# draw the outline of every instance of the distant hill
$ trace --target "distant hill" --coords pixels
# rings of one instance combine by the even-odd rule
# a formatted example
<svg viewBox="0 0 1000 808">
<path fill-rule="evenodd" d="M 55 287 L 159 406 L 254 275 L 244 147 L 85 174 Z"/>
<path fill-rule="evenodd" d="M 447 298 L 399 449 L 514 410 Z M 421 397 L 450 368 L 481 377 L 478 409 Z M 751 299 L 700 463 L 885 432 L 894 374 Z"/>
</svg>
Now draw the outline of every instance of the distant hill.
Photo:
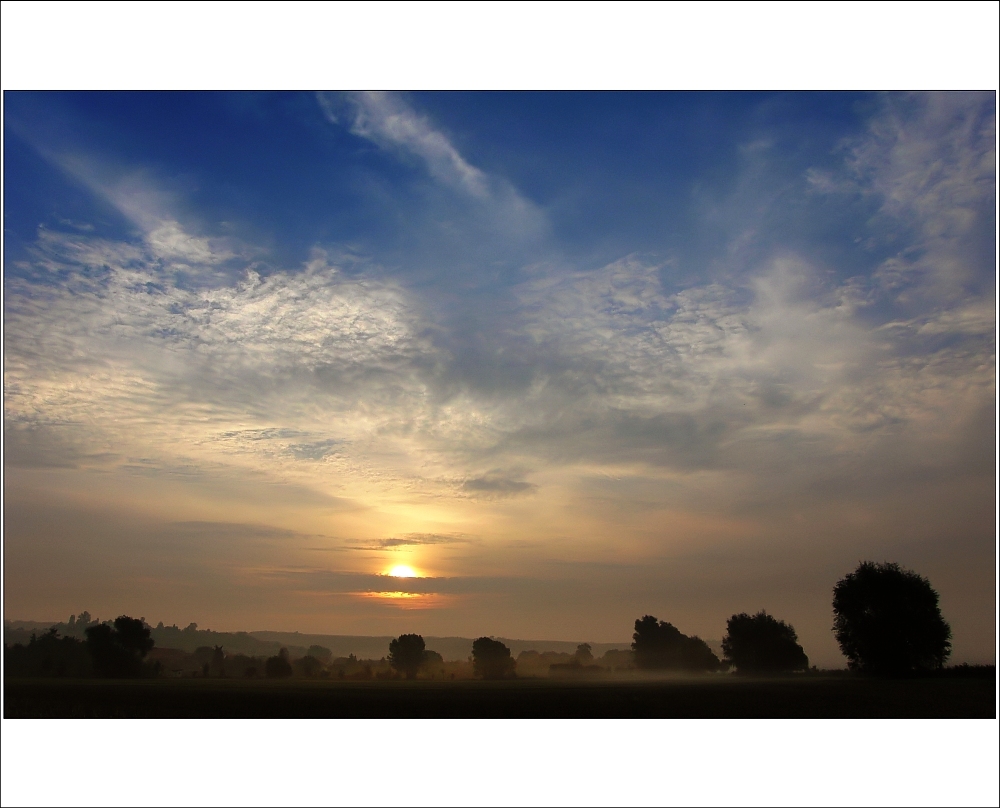
<svg viewBox="0 0 1000 808">
<path fill-rule="evenodd" d="M 256 656 L 276 654 L 280 648 L 287 647 L 292 657 L 304 656 L 310 646 L 317 645 L 329 649 L 334 657 L 346 657 L 353 654 L 360 659 L 379 659 L 387 655 L 389 643 L 394 636 L 368 636 L 309 634 L 273 631 L 223 632 L 188 627 L 160 626 L 151 629 L 151 635 L 158 648 L 175 648 L 190 652 L 199 647 L 221 645 L 228 654 L 239 653 Z M 4 644 L 27 643 L 32 632 L 40 633 L 54 626 L 62 636 L 84 637 L 86 626 L 78 621 L 73 625 L 63 622 L 24 621 L 4 621 Z M 438 652 L 446 660 L 465 660 L 471 655 L 473 638 L 457 637 L 439 637 L 424 635 L 427 649 Z M 528 640 L 497 637 L 510 648 L 513 657 L 526 650 L 573 653 L 580 641 Z M 630 648 L 630 640 L 619 643 L 590 643 L 593 655 L 599 657 L 609 650 Z"/>
</svg>

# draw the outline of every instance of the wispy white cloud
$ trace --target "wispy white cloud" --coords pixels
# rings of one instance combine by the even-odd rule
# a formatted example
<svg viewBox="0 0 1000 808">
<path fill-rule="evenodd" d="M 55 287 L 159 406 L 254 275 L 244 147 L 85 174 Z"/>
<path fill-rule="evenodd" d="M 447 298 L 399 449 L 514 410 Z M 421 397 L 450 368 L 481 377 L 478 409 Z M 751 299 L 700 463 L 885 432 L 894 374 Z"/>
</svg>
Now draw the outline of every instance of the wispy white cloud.
<svg viewBox="0 0 1000 808">
<path fill-rule="evenodd" d="M 401 155 L 416 157 L 425 165 L 429 174 L 441 185 L 478 204 L 484 225 L 509 237 L 536 240 L 545 232 L 547 225 L 543 212 L 503 177 L 491 176 L 466 160 L 444 132 L 411 106 L 402 95 L 385 92 L 359 92 L 355 93 L 318 93 L 318 101 L 330 123 L 346 126 L 355 135 L 368 139 L 382 148 Z"/>
<path fill-rule="evenodd" d="M 116 209 L 143 233 L 145 243 L 151 254 L 167 264 L 187 268 L 194 266 L 209 267 L 227 262 L 244 251 L 230 238 L 197 235 L 188 232 L 178 219 L 178 213 L 183 204 L 178 195 L 166 192 L 146 171 L 126 169 L 88 155 L 56 150 L 40 145 L 36 149 L 40 155 Z M 70 224 L 76 229 L 87 229 L 77 224 Z"/>
<path fill-rule="evenodd" d="M 853 455 L 870 445 L 873 429 L 898 437 L 914 429 L 913 440 L 953 433 L 993 394 L 993 362 L 990 344 L 973 335 L 992 323 L 992 309 L 986 302 L 969 311 L 963 308 L 893 335 L 859 317 L 853 307 L 843 305 L 844 290 L 824 284 L 823 274 L 800 260 L 781 258 L 752 279 L 747 291 L 711 285 L 669 294 L 659 288 L 654 267 L 626 261 L 554 284 L 541 282 L 526 290 L 526 305 L 535 311 L 529 326 L 534 337 L 565 364 L 542 391 L 532 409 L 530 433 L 539 442 L 556 440 L 590 453 L 591 463 L 603 454 L 609 462 L 623 444 L 632 456 L 670 465 L 752 466 L 761 459 L 762 440 L 777 447 L 790 465 L 814 463 L 806 447 L 821 442 L 831 458 L 838 453 Z M 931 352 L 914 341 L 931 330 L 951 336 L 950 343 Z M 952 408 L 942 408 L 941 394 L 954 384 Z"/>
<path fill-rule="evenodd" d="M 884 280 L 892 265 L 908 278 L 954 278 L 993 178 L 986 136 L 993 125 L 977 96 L 889 101 L 864 138 L 851 144 L 843 171 L 834 178 L 882 201 L 885 215 L 913 226 L 909 244 L 870 275 L 840 280 L 803 258 L 779 252 L 740 275 L 669 291 L 660 280 L 673 264 L 629 257 L 586 272 L 540 262 L 512 290 L 513 306 L 478 354 L 464 358 L 428 295 L 364 273 L 345 273 L 318 247 L 304 266 L 261 274 L 246 258 L 238 283 L 212 269 L 237 254 L 211 239 L 189 235 L 171 215 L 176 202 L 136 174 L 107 177 L 84 160 L 63 163 L 143 228 L 141 242 L 108 241 L 74 227 L 72 233 L 41 229 L 31 264 L 7 280 L 6 422 L 12 429 L 72 430 L 76 457 L 147 456 L 241 464 L 329 489 L 339 474 L 415 495 L 498 498 L 539 491 L 537 479 L 562 466 L 632 467 L 631 474 L 658 474 L 660 469 L 749 468 L 781 456 L 788 468 L 810 464 L 818 449 L 848 458 L 871 449 L 877 439 L 916 443 L 956 432 L 993 396 L 995 308 L 986 296 L 965 291 L 893 308 L 901 290 Z M 501 209 L 506 202 L 500 184 L 466 162 L 446 137 L 397 96 L 363 95 L 344 102 L 349 127 L 382 145 L 418 155 L 438 182 Z M 514 367 L 517 383 L 484 385 L 483 374 L 499 376 Z M 176 267 L 194 269 L 203 280 L 192 286 Z"/>
<path fill-rule="evenodd" d="M 444 134 L 433 126 L 425 116 L 419 114 L 397 94 L 384 92 L 360 92 L 344 94 L 340 99 L 327 93 L 319 93 L 318 99 L 330 122 L 341 123 L 346 116 L 350 130 L 354 134 L 371 140 L 381 146 L 411 153 L 421 158 L 432 175 L 441 182 L 481 199 L 490 196 L 489 181 L 484 173 L 467 162 Z"/>
<path fill-rule="evenodd" d="M 7 280 L 7 344 L 5 420 L 9 430 L 45 429 L 67 443 L 82 444 L 85 455 L 110 449 L 119 456 L 149 456 L 168 466 L 175 457 L 203 463 L 233 462 L 276 473 L 315 463 L 344 463 L 342 444 L 362 439 L 391 420 L 394 400 L 422 396 L 415 371 L 418 357 L 426 355 L 403 293 L 390 283 L 344 278 L 318 251 L 301 271 L 260 276 L 251 269 L 236 286 L 188 288 L 163 271 L 160 259 L 149 248 L 44 232 L 38 244 L 35 274 Z"/>
<path fill-rule="evenodd" d="M 838 283 L 800 257 L 779 256 L 737 285 L 713 283 L 668 292 L 659 281 L 665 266 L 631 257 L 588 272 L 538 270 L 514 290 L 518 306 L 490 350 L 521 354 L 529 382 L 499 394 L 453 381 L 464 372 L 432 314 L 411 291 L 389 281 L 346 275 L 318 248 L 300 270 L 260 275 L 250 266 L 237 284 L 190 288 L 164 270 L 160 253 L 146 245 L 111 242 L 88 235 L 40 231 L 32 272 L 7 281 L 6 419 L 12 429 L 73 428 L 83 456 L 96 456 L 112 445 L 121 456 L 158 453 L 247 465 L 323 487 L 341 473 L 416 495 L 503 498 L 540 490 L 532 475 L 582 463 L 590 467 L 631 465 L 631 474 L 659 474 L 654 469 L 749 468 L 777 453 L 789 467 L 810 463 L 817 446 L 849 458 L 871 446 L 874 434 L 922 440 L 952 432 L 993 394 L 992 303 L 965 299 L 906 320 L 872 321 L 869 306 L 888 291 L 861 278 Z M 942 336 L 950 340 L 929 350 L 920 340 Z"/>
<path fill-rule="evenodd" d="M 199 265 L 220 263 L 234 257 L 234 253 L 224 248 L 214 247 L 208 238 L 195 236 L 185 232 L 180 223 L 174 220 L 165 220 L 158 222 L 146 235 L 148 245 L 155 255 L 164 259 Z"/>
<path fill-rule="evenodd" d="M 836 176 L 812 175 L 815 186 L 823 191 L 860 193 L 877 199 L 886 222 L 879 238 L 900 243 L 899 252 L 884 261 L 873 275 L 881 285 L 894 290 L 902 303 L 917 293 L 921 306 L 927 303 L 926 294 L 953 304 L 955 297 L 966 295 L 979 280 L 977 268 L 982 252 L 981 240 L 994 216 L 996 170 L 994 94 L 949 92 L 885 96 L 865 135 L 844 144 L 848 157 L 843 174 Z"/>
</svg>

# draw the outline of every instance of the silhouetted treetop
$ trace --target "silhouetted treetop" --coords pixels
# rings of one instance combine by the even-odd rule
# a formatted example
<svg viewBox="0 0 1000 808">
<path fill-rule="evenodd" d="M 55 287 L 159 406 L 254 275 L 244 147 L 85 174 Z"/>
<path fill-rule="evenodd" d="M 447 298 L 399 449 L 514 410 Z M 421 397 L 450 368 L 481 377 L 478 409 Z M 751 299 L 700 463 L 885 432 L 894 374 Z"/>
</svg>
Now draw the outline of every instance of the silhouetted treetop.
<svg viewBox="0 0 1000 808">
<path fill-rule="evenodd" d="M 86 628 L 87 646 L 93 660 L 95 672 L 100 676 L 115 677 L 134 677 L 144 674 L 143 660 L 155 644 L 150 635 L 150 628 L 141 620 L 122 615 L 115 619 L 113 624 L 103 623 Z"/>
<path fill-rule="evenodd" d="M 316 659 L 325 664 L 330 662 L 332 658 L 332 653 L 330 649 L 320 645 L 312 644 L 307 650 L 307 655 Z"/>
<path fill-rule="evenodd" d="M 286 678 L 292 676 L 293 670 L 289 658 L 289 653 L 287 648 L 281 648 L 278 655 L 268 658 L 265 663 L 265 674 L 267 678 Z"/>
<path fill-rule="evenodd" d="M 425 643 L 421 635 L 413 634 L 404 634 L 389 642 L 389 662 L 394 669 L 404 674 L 407 679 L 415 679 L 418 671 L 424 659 Z"/>
<path fill-rule="evenodd" d="M 769 615 L 763 610 L 754 615 L 743 613 L 733 615 L 727 622 L 727 632 L 722 644 L 726 658 L 742 673 L 773 673 L 808 669 L 808 659 L 798 642 L 796 632 L 792 626 Z"/>
<path fill-rule="evenodd" d="M 294 662 L 292 666 L 294 671 L 298 674 L 306 678 L 314 678 L 320 675 L 324 669 L 323 663 L 314 656 L 308 654 Z"/>
<path fill-rule="evenodd" d="M 513 677 L 516 664 L 510 653 L 509 648 L 503 643 L 488 637 L 480 637 L 474 641 L 472 649 L 474 675 L 486 679 L 500 679 Z"/>
<path fill-rule="evenodd" d="M 70 615 L 67 625 L 68 628 L 82 634 L 87 627 L 99 621 L 92 619 L 89 612 L 84 611 L 77 615 Z"/>
<path fill-rule="evenodd" d="M 703 640 L 698 637 L 685 635 L 668 622 L 657 620 L 654 616 L 647 615 L 636 620 L 632 646 L 637 667 L 652 670 L 674 670 L 692 672 L 717 671 L 720 666 L 720 661 Z"/>
<path fill-rule="evenodd" d="M 862 562 L 854 572 L 848 574 L 835 585 L 833 598 L 834 632 L 851 669 L 872 674 L 897 675 L 915 671 L 941 668 L 951 651 L 951 629 L 941 615 L 938 595 L 927 579 L 894 563 Z"/>
<path fill-rule="evenodd" d="M 71 677 L 78 678 L 90 676 L 93 670 L 93 664 L 85 643 L 74 637 L 60 637 L 57 628 L 53 627 L 39 636 L 33 632 L 27 645 L 18 643 L 5 647 L 4 664 L 7 677 Z"/>
<path fill-rule="evenodd" d="M 151 636 L 150 627 L 145 624 L 143 620 L 128 617 L 123 615 L 114 620 L 114 625 L 118 641 L 125 648 L 141 657 L 145 657 L 148 652 L 154 647 L 155 643 Z"/>
</svg>

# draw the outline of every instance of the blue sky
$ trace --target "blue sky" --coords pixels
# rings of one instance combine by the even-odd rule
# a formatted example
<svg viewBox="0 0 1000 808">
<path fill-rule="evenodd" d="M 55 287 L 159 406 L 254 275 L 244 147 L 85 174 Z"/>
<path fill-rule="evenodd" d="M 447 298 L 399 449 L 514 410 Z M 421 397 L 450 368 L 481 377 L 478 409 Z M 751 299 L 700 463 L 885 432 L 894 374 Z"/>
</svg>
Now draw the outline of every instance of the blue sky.
<svg viewBox="0 0 1000 808">
<path fill-rule="evenodd" d="M 781 153 L 773 184 L 791 183 L 814 164 L 835 164 L 834 147 L 859 125 L 872 99 L 856 94 L 671 93 L 416 93 L 408 101 L 438 125 L 466 160 L 490 176 L 504 179 L 544 212 L 553 247 L 577 261 L 612 261 L 624 252 L 669 250 L 700 255 L 719 233 L 699 214 L 731 193 L 747 162 L 747 145 Z M 329 126 L 311 95 L 222 93 L 14 94 L 7 101 L 15 135 L 9 145 L 13 185 L 25 192 L 10 212 L 8 226 L 20 241 L 31 242 L 38 222 L 54 216 L 54 196 L 60 198 L 64 217 L 75 183 L 56 169 L 47 172 L 27 141 L 41 136 L 49 149 L 97 156 L 113 171 L 146 171 L 177 194 L 184 213 L 206 228 L 223 222 L 248 228 L 286 260 L 302 262 L 316 242 L 356 243 L 381 254 L 429 250 L 421 231 L 399 224 L 435 202 L 435 210 L 463 203 L 437 186 L 419 159 L 386 149 L 342 126 Z M 812 241 L 836 242 L 839 228 L 813 226 Z M 31 172 L 31 183 L 19 183 L 20 171 Z M 94 202 L 81 197 L 79 204 L 90 211 Z M 121 219 L 108 210 L 108 225 Z M 512 260 L 506 250 L 493 260 Z"/>
<path fill-rule="evenodd" d="M 763 608 L 794 624 L 814 662 L 840 664 L 829 629 L 830 589 L 859 559 L 896 560 L 931 577 L 955 632 L 956 658 L 993 658 L 995 359 L 995 106 L 993 93 L 5 93 L 5 382 L 6 608 L 8 616 L 61 617 L 81 609 L 229 628 L 281 628 L 347 633 L 484 634 L 627 642 L 634 618 L 649 612 L 707 638 L 720 638 L 729 614 Z M 383 574 L 396 563 L 411 564 L 423 577 L 401 581 Z"/>
</svg>

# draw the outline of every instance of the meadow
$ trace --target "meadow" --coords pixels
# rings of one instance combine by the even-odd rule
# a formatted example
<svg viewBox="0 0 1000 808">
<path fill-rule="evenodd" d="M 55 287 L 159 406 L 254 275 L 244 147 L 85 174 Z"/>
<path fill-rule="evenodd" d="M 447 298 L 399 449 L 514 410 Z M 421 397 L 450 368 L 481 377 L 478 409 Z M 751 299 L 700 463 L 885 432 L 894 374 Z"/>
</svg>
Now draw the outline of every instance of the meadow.
<svg viewBox="0 0 1000 808">
<path fill-rule="evenodd" d="M 95 679 L 7 679 L 5 683 L 5 713 L 7 718 L 994 718 L 996 714 L 995 678 L 929 678 L 883 679 L 841 675 L 800 675 L 757 679 L 729 674 L 681 678 L 625 678 L 597 681 L 519 679 L 498 681 L 314 680 L 166 679 L 107 680 Z"/>
</svg>

